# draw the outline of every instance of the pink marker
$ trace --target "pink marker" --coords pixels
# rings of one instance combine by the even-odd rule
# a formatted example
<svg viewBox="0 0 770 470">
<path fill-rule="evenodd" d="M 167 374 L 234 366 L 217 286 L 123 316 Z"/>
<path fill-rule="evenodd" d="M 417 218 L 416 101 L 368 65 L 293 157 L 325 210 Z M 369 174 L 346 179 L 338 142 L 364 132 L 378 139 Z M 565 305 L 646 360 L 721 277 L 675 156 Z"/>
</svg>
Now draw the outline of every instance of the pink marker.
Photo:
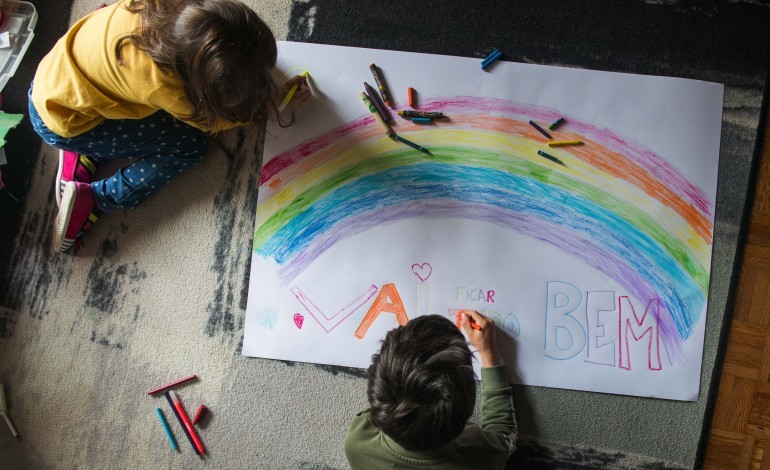
<svg viewBox="0 0 770 470">
<path fill-rule="evenodd" d="M 148 395 L 152 395 L 170 388 L 180 384 L 194 379 L 198 377 L 194 374 L 192 375 L 184 378 L 159 388 L 152 390 L 148 393 Z"/>
</svg>

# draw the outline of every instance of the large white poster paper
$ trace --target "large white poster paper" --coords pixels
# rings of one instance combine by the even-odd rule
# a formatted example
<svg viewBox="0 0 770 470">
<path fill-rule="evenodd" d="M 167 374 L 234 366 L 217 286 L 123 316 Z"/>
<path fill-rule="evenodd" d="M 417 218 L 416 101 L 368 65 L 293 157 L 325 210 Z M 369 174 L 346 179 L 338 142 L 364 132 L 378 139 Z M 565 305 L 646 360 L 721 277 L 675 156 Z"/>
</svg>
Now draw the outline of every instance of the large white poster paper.
<svg viewBox="0 0 770 470">
<path fill-rule="evenodd" d="M 454 309 L 476 309 L 494 318 L 505 334 L 504 349 L 511 379 L 524 384 L 694 401 L 698 396 L 711 256 L 723 89 L 722 85 L 696 81 L 501 62 L 482 72 L 476 59 L 298 43 L 279 43 L 279 69 L 287 75 L 310 71 L 319 97 L 296 113 L 296 123 L 288 129 L 269 124 L 259 194 L 243 351 L 243 355 L 366 368 L 385 333 L 408 318 L 431 313 L 450 317 Z M 394 99 L 393 129 L 400 135 L 431 150 L 430 156 L 387 137 L 359 98 L 365 81 L 376 87 L 368 66 L 378 64 Z M 396 109 L 407 109 L 406 88 L 418 90 L 420 110 L 445 112 L 449 118 L 419 126 L 394 114 Z M 548 147 L 549 141 L 582 140 L 580 146 Z M 528 123 L 531 119 L 552 134 L 550 140 Z M 562 116 L 567 121 L 550 132 L 548 126 Z"/>
</svg>

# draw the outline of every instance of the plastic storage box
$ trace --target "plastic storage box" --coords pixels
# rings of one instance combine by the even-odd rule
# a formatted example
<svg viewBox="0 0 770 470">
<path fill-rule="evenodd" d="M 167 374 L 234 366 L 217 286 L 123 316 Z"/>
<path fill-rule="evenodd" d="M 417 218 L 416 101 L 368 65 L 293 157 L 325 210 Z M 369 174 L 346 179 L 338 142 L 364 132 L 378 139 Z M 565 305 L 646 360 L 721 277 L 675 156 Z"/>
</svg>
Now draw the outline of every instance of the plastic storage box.
<svg viewBox="0 0 770 470">
<path fill-rule="evenodd" d="M 16 1 L 4 0 L 0 2 L 2 10 L 2 23 L 0 23 L 0 34 L 9 32 L 10 47 L 0 48 L 0 92 L 9 80 L 13 76 L 34 35 L 34 30 L 38 17 L 36 10 L 33 4 L 23 1 Z"/>
</svg>

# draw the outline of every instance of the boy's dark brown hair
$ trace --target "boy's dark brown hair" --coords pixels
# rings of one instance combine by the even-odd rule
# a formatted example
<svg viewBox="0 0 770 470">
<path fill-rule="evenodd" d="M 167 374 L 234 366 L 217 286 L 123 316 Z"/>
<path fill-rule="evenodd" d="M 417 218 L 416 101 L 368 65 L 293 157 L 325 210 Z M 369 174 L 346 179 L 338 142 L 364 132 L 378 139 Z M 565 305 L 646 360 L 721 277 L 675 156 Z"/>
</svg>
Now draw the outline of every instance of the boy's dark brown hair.
<svg viewBox="0 0 770 470">
<path fill-rule="evenodd" d="M 461 434 L 474 408 L 476 384 L 472 364 L 472 354 L 462 333 L 449 319 L 436 315 L 418 317 L 387 333 L 379 352 L 372 357 L 372 363 L 368 370 L 368 385 L 367 394 L 371 409 L 370 418 L 373 424 L 407 450 L 420 451 L 435 449 L 449 443 Z"/>
<path fill-rule="evenodd" d="M 155 63 L 181 77 L 187 96 L 195 110 L 191 120 L 206 128 L 216 127 L 216 122 L 225 121 L 235 123 L 257 123 L 265 121 L 277 90 L 271 73 L 278 57 L 275 39 L 269 28 L 249 7 L 236 0 L 132 0 L 126 9 L 141 16 L 140 29 L 120 39 L 114 48 L 118 62 L 122 64 L 121 49 L 126 40 L 149 55 Z"/>
</svg>

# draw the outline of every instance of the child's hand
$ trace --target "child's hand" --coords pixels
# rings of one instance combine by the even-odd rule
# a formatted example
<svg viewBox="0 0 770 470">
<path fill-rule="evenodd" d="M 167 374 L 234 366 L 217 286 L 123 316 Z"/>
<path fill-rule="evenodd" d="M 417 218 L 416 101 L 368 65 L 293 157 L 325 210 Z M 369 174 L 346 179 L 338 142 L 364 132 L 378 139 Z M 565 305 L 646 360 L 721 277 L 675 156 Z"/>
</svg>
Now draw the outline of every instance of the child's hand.
<svg viewBox="0 0 770 470">
<path fill-rule="evenodd" d="M 496 328 L 493 320 L 474 310 L 462 310 L 459 312 L 462 316 L 462 326 L 470 342 L 479 352 L 482 367 L 490 367 L 504 364 L 502 358 L 499 352 L 496 336 Z"/>
<path fill-rule="evenodd" d="M 288 104 L 286 105 L 285 110 L 292 112 L 302 106 L 308 100 L 311 95 L 306 76 L 302 75 L 295 75 L 284 83 L 281 92 L 281 103 L 285 99 L 295 85 L 299 85 Z"/>
</svg>

